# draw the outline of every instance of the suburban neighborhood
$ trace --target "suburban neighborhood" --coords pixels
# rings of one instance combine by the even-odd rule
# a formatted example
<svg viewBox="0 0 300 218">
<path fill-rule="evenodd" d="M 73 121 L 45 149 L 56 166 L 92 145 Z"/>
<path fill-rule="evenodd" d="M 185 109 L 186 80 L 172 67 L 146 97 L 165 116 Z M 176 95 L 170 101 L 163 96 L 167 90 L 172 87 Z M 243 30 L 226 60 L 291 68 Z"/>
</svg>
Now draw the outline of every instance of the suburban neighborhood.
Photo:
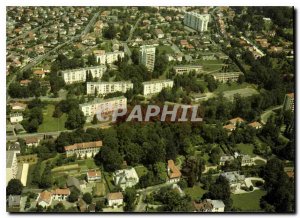
<svg viewBox="0 0 300 218">
<path fill-rule="evenodd" d="M 101 7 L 91 6 L 7 6 L 6 12 L 6 208 L 9 213 L 57 212 L 78 213 L 132 212 L 141 213 L 181 212 L 190 213 L 291 213 L 296 212 L 295 179 L 296 154 L 295 149 L 295 102 L 294 7 L 200 6 L 138 6 Z M 201 121 L 183 119 L 187 115 L 202 117 Z M 194 106 L 198 108 L 197 114 L 190 110 Z M 157 108 L 165 108 L 161 114 Z M 143 115 L 144 121 L 138 118 Z"/>
</svg>

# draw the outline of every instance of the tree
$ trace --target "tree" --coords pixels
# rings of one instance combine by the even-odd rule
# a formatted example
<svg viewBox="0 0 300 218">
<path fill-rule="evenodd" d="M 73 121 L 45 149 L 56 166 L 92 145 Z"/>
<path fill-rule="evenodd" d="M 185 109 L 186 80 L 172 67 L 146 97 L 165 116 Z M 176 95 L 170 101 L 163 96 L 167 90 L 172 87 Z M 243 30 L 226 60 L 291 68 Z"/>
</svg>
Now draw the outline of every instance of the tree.
<svg viewBox="0 0 300 218">
<path fill-rule="evenodd" d="M 115 24 L 109 24 L 107 28 L 104 29 L 103 36 L 108 39 L 114 39 L 116 35 L 116 33 L 117 33 L 115 28 L 114 25 Z"/>
<path fill-rule="evenodd" d="M 105 145 L 101 148 L 100 152 L 95 155 L 94 159 L 96 164 L 100 166 L 102 163 L 103 165 L 105 170 L 109 171 L 110 172 L 114 171 L 120 168 L 123 162 L 123 159 L 120 153 L 115 149 L 113 149 L 109 147 L 106 145 Z"/>
<path fill-rule="evenodd" d="M 86 118 L 85 117 L 82 111 L 78 109 L 72 109 L 69 113 L 67 119 L 65 123 L 65 127 L 69 129 L 71 129 L 82 128 L 85 123 Z"/>
<path fill-rule="evenodd" d="M 76 202 L 78 199 L 80 193 L 75 187 L 71 192 L 68 198 L 68 201 L 74 203 L 72 202 Z"/>
<path fill-rule="evenodd" d="M 125 205 L 125 211 L 133 211 L 135 204 L 134 204 L 136 197 L 137 192 L 136 192 L 135 188 L 126 188 L 125 193 L 124 199 Z"/>
<path fill-rule="evenodd" d="M 106 206 L 105 205 L 103 201 L 97 201 L 95 206 L 95 210 L 96 212 L 100 212 L 104 210 L 102 209 Z"/>
<path fill-rule="evenodd" d="M 98 123 L 98 119 L 96 113 L 93 117 L 93 119 L 91 123 L 93 124 L 97 124 Z"/>
<path fill-rule="evenodd" d="M 92 202 L 92 195 L 91 194 L 87 192 L 88 193 L 84 193 L 83 198 L 82 196 L 83 200 L 88 204 L 91 204 Z"/>
<path fill-rule="evenodd" d="M 132 62 L 137 65 L 139 64 L 139 53 L 138 49 L 134 48 L 136 49 L 133 49 L 131 56 Z"/>
<path fill-rule="evenodd" d="M 229 183 L 226 178 L 220 175 L 217 179 L 209 188 L 209 192 L 205 193 L 202 198 L 203 199 L 208 199 L 206 198 L 213 199 L 218 199 L 223 200 L 224 203 L 226 207 L 224 208 L 228 211 L 230 210 L 232 205 L 232 201 L 230 197 L 231 192 L 230 189 Z"/>
<path fill-rule="evenodd" d="M 16 179 L 11 179 L 8 183 L 7 187 L 6 188 L 6 195 L 19 195 L 21 194 L 24 187 L 20 180 Z"/>
<path fill-rule="evenodd" d="M 275 211 L 281 213 L 293 212 L 295 209 L 295 201 L 294 190 L 295 186 L 293 182 L 290 181 L 288 177 L 284 171 L 284 167 L 283 162 L 276 158 L 271 158 L 267 163 L 264 170 L 264 175 L 263 177 L 265 181 L 265 185 L 264 186 L 267 192 L 266 196 L 263 196 L 262 201 L 264 201 L 268 204 L 274 207 Z M 265 210 L 268 207 L 266 206 Z"/>
</svg>

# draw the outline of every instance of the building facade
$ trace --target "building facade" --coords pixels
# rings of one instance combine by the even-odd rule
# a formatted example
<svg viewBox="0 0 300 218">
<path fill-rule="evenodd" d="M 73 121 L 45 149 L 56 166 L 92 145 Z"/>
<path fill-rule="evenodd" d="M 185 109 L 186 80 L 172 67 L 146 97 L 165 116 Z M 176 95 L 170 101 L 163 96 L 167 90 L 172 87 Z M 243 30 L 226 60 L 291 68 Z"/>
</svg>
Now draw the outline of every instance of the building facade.
<svg viewBox="0 0 300 218">
<path fill-rule="evenodd" d="M 171 80 L 158 80 L 154 81 L 151 81 L 143 82 L 143 94 L 144 96 L 147 95 L 158 93 L 164 88 L 172 88 L 174 84 L 175 83 Z"/>
<path fill-rule="evenodd" d="M 133 83 L 132 83 L 128 81 L 120 81 L 116 82 L 87 82 L 87 94 L 92 94 L 101 95 L 105 96 L 107 94 L 117 92 L 121 92 L 125 93 L 126 92 L 130 89 L 133 89 Z"/>
<path fill-rule="evenodd" d="M 87 118 L 91 118 L 96 114 L 101 112 L 101 114 L 108 114 L 112 112 L 117 109 L 127 109 L 127 98 L 126 98 L 122 96 L 120 97 L 118 97 L 106 99 L 100 99 L 98 98 L 94 99 L 94 101 L 88 103 L 80 104 L 79 107 L 80 109 L 84 114 Z"/>
<path fill-rule="evenodd" d="M 109 193 L 107 196 L 107 198 L 108 206 L 112 207 L 115 206 L 119 206 L 123 204 L 123 196 L 122 192 L 116 192 L 114 193 Z"/>
<path fill-rule="evenodd" d="M 106 72 L 107 68 L 105 65 L 101 65 L 99 66 L 95 66 L 83 68 L 73 69 L 65 70 L 61 72 L 61 75 L 66 84 L 71 84 L 75 83 L 84 82 L 86 81 L 86 77 L 90 72 L 93 77 L 94 78 L 98 78 L 98 79 L 102 78 L 103 74 Z"/>
<path fill-rule="evenodd" d="M 283 110 L 289 110 L 294 111 L 294 93 L 288 93 L 290 94 L 286 94 L 285 97 L 283 105 Z"/>
<path fill-rule="evenodd" d="M 178 66 L 174 66 L 174 68 L 173 68 L 176 74 L 184 74 L 192 72 L 199 73 L 202 71 L 203 67 L 200 65 L 180 65 Z"/>
<path fill-rule="evenodd" d="M 100 181 L 101 179 L 101 171 L 99 170 L 89 170 L 87 173 L 87 181 L 89 182 L 96 181 Z"/>
<path fill-rule="evenodd" d="M 10 150 L 12 151 L 6 151 L 6 186 L 11 179 L 15 179 L 17 175 L 18 169 L 17 154 L 18 153 L 20 153 L 20 151 L 16 151 Z"/>
<path fill-rule="evenodd" d="M 52 191 L 52 196 L 53 200 L 64 201 L 66 201 L 70 194 L 71 193 L 69 188 L 59 189 L 59 188 Z"/>
<path fill-rule="evenodd" d="M 97 63 L 105 65 L 106 64 L 113 64 L 116 60 L 117 62 L 119 58 L 123 59 L 125 55 L 124 51 L 104 52 L 106 51 L 104 50 L 96 50 L 93 52 L 96 58 Z"/>
<path fill-rule="evenodd" d="M 226 73 L 213 73 L 212 75 L 214 79 L 220 82 L 224 83 L 228 81 L 235 82 L 237 82 L 241 74 L 242 75 L 244 74 L 241 72 L 228 72 Z"/>
<path fill-rule="evenodd" d="M 184 16 L 184 25 L 185 25 L 200 32 L 202 32 L 207 31 L 208 27 L 208 24 L 210 20 L 210 15 L 208 14 L 200 14 L 193 12 L 186 12 Z"/>
<path fill-rule="evenodd" d="M 155 58 L 155 52 L 156 48 L 154 46 L 148 45 L 144 45 L 140 47 L 139 54 L 139 63 L 145 65 L 150 72 L 153 72 L 154 68 Z"/>
<path fill-rule="evenodd" d="M 102 146 L 102 141 L 92 141 L 94 142 L 89 142 L 77 143 L 72 145 L 66 146 L 64 148 L 66 152 L 66 156 L 69 157 L 75 155 L 78 157 L 86 157 L 84 156 L 91 157 L 97 154 Z"/>
</svg>

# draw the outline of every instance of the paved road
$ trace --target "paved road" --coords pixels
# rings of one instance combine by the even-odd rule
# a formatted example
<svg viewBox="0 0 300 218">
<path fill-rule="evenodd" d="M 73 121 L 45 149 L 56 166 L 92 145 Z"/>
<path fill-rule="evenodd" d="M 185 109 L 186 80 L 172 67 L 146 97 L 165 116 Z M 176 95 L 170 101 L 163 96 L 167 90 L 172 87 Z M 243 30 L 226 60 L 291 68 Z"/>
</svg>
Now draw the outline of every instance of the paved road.
<svg viewBox="0 0 300 218">
<path fill-rule="evenodd" d="M 138 25 L 138 24 L 143 17 L 143 15 L 139 17 L 135 24 L 131 29 L 129 33 L 129 36 L 127 40 L 126 41 L 126 42 L 130 41 L 135 30 Z"/>
<path fill-rule="evenodd" d="M 138 203 L 134 211 L 135 212 L 145 212 L 147 204 L 146 205 L 143 201 L 145 200 L 146 195 L 154 191 L 158 190 L 163 187 L 167 187 L 172 185 L 175 183 L 165 183 L 157 185 L 148 187 L 144 189 L 140 189 L 136 191 L 139 193 L 141 193 L 140 194 L 139 198 Z"/>
<path fill-rule="evenodd" d="M 266 124 L 267 120 L 272 113 L 275 113 L 272 111 L 283 107 L 284 106 L 280 105 L 278 106 L 272 107 L 269 109 L 264 111 L 261 115 L 261 120 L 262 124 Z"/>
<path fill-rule="evenodd" d="M 54 137 L 56 137 L 62 132 L 71 132 L 75 130 L 63 130 L 61 131 L 48 132 L 38 133 L 33 133 L 23 134 L 12 136 L 6 136 L 6 140 L 15 140 L 19 138 L 34 137 L 44 137 L 46 135 L 50 135 Z M 105 122 L 100 124 L 92 125 L 84 127 L 84 131 L 85 130 L 89 128 L 109 128 L 110 126 L 110 122 Z"/>
</svg>

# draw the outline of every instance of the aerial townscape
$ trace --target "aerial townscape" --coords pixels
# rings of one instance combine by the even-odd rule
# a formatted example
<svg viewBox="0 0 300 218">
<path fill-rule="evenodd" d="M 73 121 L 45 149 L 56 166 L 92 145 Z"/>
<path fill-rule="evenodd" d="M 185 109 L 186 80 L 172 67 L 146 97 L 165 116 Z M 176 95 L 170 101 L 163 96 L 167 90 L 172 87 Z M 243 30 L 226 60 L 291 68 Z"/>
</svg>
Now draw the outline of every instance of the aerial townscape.
<svg viewBox="0 0 300 218">
<path fill-rule="evenodd" d="M 9 213 L 24 212 L 71 212 L 78 213 L 129 212 L 244 213 L 295 213 L 295 118 L 294 7 L 268 7 L 194 6 L 183 7 L 167 6 L 137 7 L 127 6 L 111 7 L 65 6 L 61 7 L 7 6 L 6 12 L 6 208 Z M 184 120 L 185 106 L 197 106 L 201 121 Z M 161 121 L 161 117 L 171 117 L 170 111 L 178 107 L 182 109 L 174 114 L 181 119 Z M 166 109 L 161 115 L 145 108 L 150 105 Z M 148 119 L 139 120 L 133 112 L 148 114 Z M 110 119 L 115 113 L 121 115 L 116 120 Z"/>
</svg>

